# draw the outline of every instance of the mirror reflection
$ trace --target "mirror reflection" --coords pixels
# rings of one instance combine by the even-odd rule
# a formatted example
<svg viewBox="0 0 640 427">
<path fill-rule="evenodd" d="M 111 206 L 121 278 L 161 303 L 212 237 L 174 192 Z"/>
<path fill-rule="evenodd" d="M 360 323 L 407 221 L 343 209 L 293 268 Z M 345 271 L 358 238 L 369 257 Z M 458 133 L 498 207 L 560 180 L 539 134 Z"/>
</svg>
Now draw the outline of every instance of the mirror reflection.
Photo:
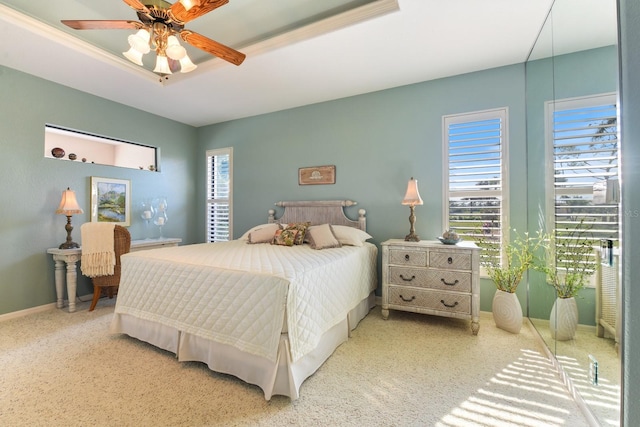
<svg viewBox="0 0 640 427">
<path fill-rule="evenodd" d="M 50 124 L 45 124 L 45 133 L 44 156 L 48 158 L 106 165 L 152 171 L 158 171 L 157 148 L 137 143 L 96 135 L 86 132 L 69 129 Z"/>
<path fill-rule="evenodd" d="M 551 286 L 548 275 L 540 272 L 530 272 L 528 292 L 528 316 L 581 399 L 585 402 L 594 418 L 602 425 L 620 425 L 620 304 L 621 300 L 619 234 L 623 218 L 619 216 L 618 157 L 619 146 L 617 125 L 618 99 L 617 13 L 615 0 L 556 0 L 526 64 L 528 179 L 531 183 L 529 191 L 530 214 L 529 232 L 545 231 L 556 239 L 545 261 L 551 270 L 559 272 L 561 286 Z M 584 280 L 572 289 L 565 289 L 567 272 L 580 271 Z M 587 248 L 578 262 L 573 255 L 581 252 L 580 247 Z M 560 306 L 572 305 L 567 311 Z"/>
</svg>

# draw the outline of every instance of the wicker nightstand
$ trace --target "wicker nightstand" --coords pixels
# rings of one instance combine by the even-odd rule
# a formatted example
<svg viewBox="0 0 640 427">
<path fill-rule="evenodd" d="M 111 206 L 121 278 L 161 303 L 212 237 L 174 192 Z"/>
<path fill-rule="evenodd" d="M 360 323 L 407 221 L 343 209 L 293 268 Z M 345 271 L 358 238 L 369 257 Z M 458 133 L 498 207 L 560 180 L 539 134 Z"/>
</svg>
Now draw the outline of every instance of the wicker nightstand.
<svg viewBox="0 0 640 427">
<path fill-rule="evenodd" d="M 472 334 L 477 335 L 479 328 L 479 311 L 480 297 L 479 274 L 479 249 L 474 243 L 462 242 L 456 245 L 445 245 L 437 241 L 407 242 L 398 238 L 382 242 L 382 317 L 388 319 L 390 309 L 471 320 Z"/>
</svg>

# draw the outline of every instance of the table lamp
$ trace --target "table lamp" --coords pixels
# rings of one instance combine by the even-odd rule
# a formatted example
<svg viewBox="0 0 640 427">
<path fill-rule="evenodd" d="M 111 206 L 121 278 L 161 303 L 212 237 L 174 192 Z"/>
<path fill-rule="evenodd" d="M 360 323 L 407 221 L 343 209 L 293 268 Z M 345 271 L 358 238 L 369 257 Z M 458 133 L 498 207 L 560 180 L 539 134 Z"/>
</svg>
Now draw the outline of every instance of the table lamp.
<svg viewBox="0 0 640 427">
<path fill-rule="evenodd" d="M 68 187 L 62 194 L 62 198 L 60 204 L 55 213 L 66 215 L 67 221 L 65 228 L 67 235 L 66 242 L 60 245 L 58 249 L 68 249 L 77 248 L 81 247 L 77 243 L 72 241 L 71 233 L 73 229 L 71 222 L 71 218 L 73 214 L 82 214 L 83 211 L 78 204 L 76 199 L 75 192 Z"/>
<path fill-rule="evenodd" d="M 410 233 L 406 236 L 404 240 L 407 241 L 417 242 L 420 241 L 419 236 L 415 234 L 415 221 L 416 219 L 414 210 L 416 205 L 422 205 L 423 201 L 419 194 L 417 182 L 412 176 L 408 183 L 407 190 L 401 205 L 410 205 L 410 215 L 409 219 L 410 223 Z"/>
</svg>

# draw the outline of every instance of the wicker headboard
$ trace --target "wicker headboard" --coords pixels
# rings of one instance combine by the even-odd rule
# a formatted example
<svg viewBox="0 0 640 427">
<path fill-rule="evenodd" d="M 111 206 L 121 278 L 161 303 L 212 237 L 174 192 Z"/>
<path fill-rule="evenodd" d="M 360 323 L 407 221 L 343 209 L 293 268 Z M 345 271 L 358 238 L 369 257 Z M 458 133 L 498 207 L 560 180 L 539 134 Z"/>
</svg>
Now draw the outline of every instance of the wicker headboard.
<svg viewBox="0 0 640 427">
<path fill-rule="evenodd" d="M 344 212 L 344 207 L 355 206 L 357 202 L 349 200 L 333 200 L 329 201 L 283 201 L 275 203 L 276 206 L 285 208 L 283 215 L 277 219 L 275 217 L 275 210 L 269 210 L 269 223 L 279 222 L 281 223 L 304 222 L 309 221 L 313 225 L 323 224 L 328 223 L 334 225 L 343 225 L 358 228 L 366 232 L 366 221 L 364 209 L 359 209 L 358 214 L 358 220 L 352 220 L 347 217 Z"/>
</svg>

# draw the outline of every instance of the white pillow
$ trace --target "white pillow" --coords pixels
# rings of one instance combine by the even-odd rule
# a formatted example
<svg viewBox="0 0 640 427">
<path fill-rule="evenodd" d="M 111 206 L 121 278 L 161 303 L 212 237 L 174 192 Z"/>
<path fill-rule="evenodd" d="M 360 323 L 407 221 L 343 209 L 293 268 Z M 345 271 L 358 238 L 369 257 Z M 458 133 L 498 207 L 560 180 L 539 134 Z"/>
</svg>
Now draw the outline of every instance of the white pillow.
<svg viewBox="0 0 640 427">
<path fill-rule="evenodd" d="M 279 227 L 279 225 L 275 223 L 270 223 L 266 224 L 261 224 L 253 227 L 243 234 L 239 239 L 240 240 L 248 240 L 249 238 L 250 233 L 254 232 L 258 230 L 267 227 L 265 228 L 273 229 L 273 234 L 275 234 L 275 232 Z"/>
<path fill-rule="evenodd" d="M 308 237 L 309 244 L 311 248 L 319 250 L 324 249 L 341 247 L 340 243 L 337 239 L 332 230 L 332 227 L 328 224 L 324 224 L 322 225 L 314 226 L 309 228 L 306 233 Z"/>
<path fill-rule="evenodd" d="M 248 243 L 252 244 L 259 243 L 270 243 L 273 241 L 275 233 L 281 228 L 276 224 L 268 224 L 249 233 L 248 238 Z"/>
<path fill-rule="evenodd" d="M 363 246 L 364 242 L 373 237 L 365 232 L 359 229 L 353 227 L 337 225 L 332 225 L 333 232 L 338 240 L 342 245 Z"/>
</svg>

